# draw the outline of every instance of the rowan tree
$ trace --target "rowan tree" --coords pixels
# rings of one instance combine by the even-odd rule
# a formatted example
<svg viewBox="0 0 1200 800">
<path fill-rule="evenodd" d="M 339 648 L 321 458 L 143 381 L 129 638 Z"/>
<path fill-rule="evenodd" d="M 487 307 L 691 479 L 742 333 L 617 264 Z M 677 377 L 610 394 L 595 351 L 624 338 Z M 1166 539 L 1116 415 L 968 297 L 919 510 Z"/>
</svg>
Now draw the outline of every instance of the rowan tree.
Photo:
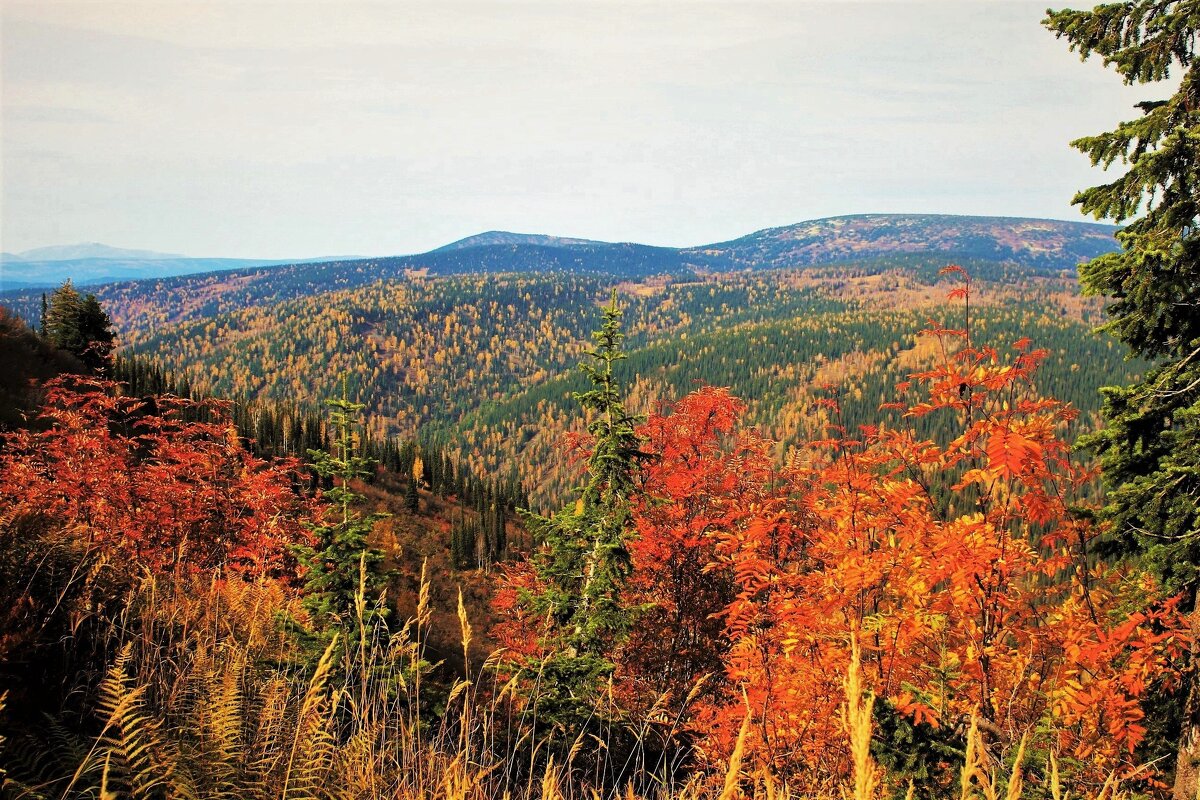
<svg viewBox="0 0 1200 800">
<path fill-rule="evenodd" d="M 761 438 L 733 431 L 746 406 L 724 389 L 707 387 L 685 396 L 666 413 L 654 414 L 640 430 L 649 459 L 643 470 L 632 514 L 636 534 L 630 542 L 632 569 L 627 591 L 628 604 L 640 608 L 638 622 L 620 656 L 621 686 L 629 701 L 647 709 L 668 693 L 672 709 L 677 707 L 690 695 L 697 682 L 705 678 L 708 694 L 718 690 L 728 639 L 722 614 L 734 598 L 733 583 L 722 571 L 710 569 L 716 559 L 713 534 L 738 523 L 769 487 L 773 461 Z"/>
<path fill-rule="evenodd" d="M 935 795 L 957 779 L 946 753 L 975 717 L 993 748 L 1013 747 L 1025 731 L 1041 731 L 1037 744 L 1062 754 L 1065 777 L 1077 788 L 1096 790 L 1112 771 L 1126 775 L 1137 767 L 1134 752 L 1147 730 L 1142 702 L 1150 683 L 1177 679 L 1175 660 L 1189 637 L 1150 576 L 1097 564 L 1090 550 L 1099 529 L 1071 510 L 1093 472 L 1076 461 L 1061 435 L 1074 409 L 1038 394 L 1034 378 L 1044 355 L 1023 338 L 1006 353 L 973 343 L 969 327 L 929 329 L 938 361 L 897 388 L 903 400 L 886 405 L 897 418 L 851 430 L 841 423 L 837 396 L 822 401 L 831 421 L 829 436 L 773 468 L 769 448 L 736 426 L 737 406 L 712 389 L 685 399 L 675 415 L 649 420 L 650 448 L 662 458 L 647 470 L 649 496 L 634 513 L 647 577 L 630 582 L 651 606 L 636 634 L 642 648 L 673 639 L 672 625 L 708 608 L 655 616 L 678 603 L 669 560 L 694 548 L 709 560 L 699 572 L 710 587 L 728 583 L 730 600 L 716 613 L 725 629 L 711 644 L 720 654 L 721 680 L 687 715 L 701 757 L 718 763 L 731 752 L 748 711 L 752 721 L 747 748 L 764 768 L 815 789 L 831 774 L 850 769 L 837 716 L 851 631 L 862 643 L 863 677 L 887 708 L 891 732 L 923 727 L 929 747 L 915 740 L 879 742 L 882 754 Z M 937 441 L 915 434 L 917 423 L 934 419 Z M 631 647 L 623 656 L 631 666 L 647 656 Z M 969 302 L 970 286 L 963 284 L 952 295 Z"/>
<path fill-rule="evenodd" d="M 171 397 L 136 398 L 122 395 L 114 381 L 63 377 L 48 380 L 40 430 L 20 430 L 4 435 L 0 458 L 0 494 L 6 498 L 0 525 L 32 517 L 42 518 L 54 526 L 74 530 L 77 540 L 134 570 L 188 573 L 227 569 L 253 576 L 295 576 L 290 547 L 303 539 L 304 506 L 292 489 L 293 461 L 265 462 L 246 451 L 228 419 L 228 404 L 212 402 L 202 404 Z M 209 422 L 188 421 L 197 406 L 203 406 Z"/>
</svg>

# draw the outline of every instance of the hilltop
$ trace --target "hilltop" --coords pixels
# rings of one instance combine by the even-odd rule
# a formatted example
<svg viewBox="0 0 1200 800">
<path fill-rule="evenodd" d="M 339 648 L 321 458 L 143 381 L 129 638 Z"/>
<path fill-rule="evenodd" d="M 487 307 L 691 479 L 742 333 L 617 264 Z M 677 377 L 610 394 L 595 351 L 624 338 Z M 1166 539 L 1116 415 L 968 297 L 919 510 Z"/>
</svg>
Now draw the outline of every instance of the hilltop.
<svg viewBox="0 0 1200 800">
<path fill-rule="evenodd" d="M 702 273 L 810 268 L 851 263 L 871 273 L 910 268 L 925 255 L 936 256 L 935 261 L 972 261 L 977 274 L 1013 280 L 1025 275 L 1057 275 L 1098 254 L 1117 249 L 1112 225 L 1021 218 L 876 214 L 821 219 L 761 230 L 727 242 L 678 248 L 491 231 L 462 239 L 423 254 L 332 260 L 317 259 L 278 265 L 261 262 L 238 264 L 232 259 L 205 266 L 203 258 L 188 265 L 168 265 L 149 278 L 97 287 L 96 292 L 123 330 L 133 330 L 156 324 L 202 318 L 370 284 L 380 280 L 407 279 L 411 274 L 448 275 L 487 273 L 566 273 L 632 280 L 664 275 L 686 278 Z M 0 294 L 0 300 L 30 320 L 41 295 L 18 289 Z M 4 281 L 27 281 L 12 265 L 4 264 Z M 157 269 L 159 261 L 140 260 L 134 269 Z M 59 266 L 85 270 L 88 265 L 58 261 Z M 15 266 L 29 269 L 35 262 Z"/>
<path fill-rule="evenodd" d="M 549 246 L 604 245 L 609 243 L 594 240 L 534 234 L 527 234 L 502 231 L 488 231 L 463 238 L 437 248 L 433 252 L 438 252 L 470 248 L 491 245 L 504 245 L 527 244 Z"/>
<path fill-rule="evenodd" d="M 1113 236 L 1118 228 L 1108 225 L 1042 219 L 940 215 L 865 214 L 813 220 L 780 227 L 764 229 L 730 241 L 689 249 L 685 252 L 718 268 L 738 267 L 755 269 L 807 266 L 873 258 L 888 255 L 938 252 L 962 258 L 1019 263 L 1027 267 L 1048 270 L 1074 269 L 1079 263 L 1116 248 Z"/>
</svg>

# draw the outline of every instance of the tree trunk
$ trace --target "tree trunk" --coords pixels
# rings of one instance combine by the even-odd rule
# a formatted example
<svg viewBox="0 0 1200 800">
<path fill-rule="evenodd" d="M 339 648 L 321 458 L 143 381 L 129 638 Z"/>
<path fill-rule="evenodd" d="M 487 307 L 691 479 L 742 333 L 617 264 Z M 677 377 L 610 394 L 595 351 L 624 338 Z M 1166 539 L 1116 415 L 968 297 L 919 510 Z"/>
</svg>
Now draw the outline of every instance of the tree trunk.
<svg viewBox="0 0 1200 800">
<path fill-rule="evenodd" d="M 1172 800 L 1197 800 L 1200 783 L 1200 691 L 1195 670 L 1200 652 L 1194 644 L 1191 656 L 1191 670 L 1188 674 L 1188 681 L 1175 774 L 1175 780 L 1172 795 Z M 1191 625 L 1194 639 L 1200 631 L 1200 607 L 1191 613 Z"/>
</svg>

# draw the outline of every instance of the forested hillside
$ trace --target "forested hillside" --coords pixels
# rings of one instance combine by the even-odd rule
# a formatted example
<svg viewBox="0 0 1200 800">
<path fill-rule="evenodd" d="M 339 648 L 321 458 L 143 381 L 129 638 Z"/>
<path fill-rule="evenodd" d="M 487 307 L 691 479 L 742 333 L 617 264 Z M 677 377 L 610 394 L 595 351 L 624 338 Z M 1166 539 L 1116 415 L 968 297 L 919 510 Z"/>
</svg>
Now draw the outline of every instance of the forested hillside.
<svg viewBox="0 0 1200 800">
<path fill-rule="evenodd" d="M 748 751 L 762 781 L 787 780 L 820 792 L 827 775 L 853 776 L 877 763 L 925 797 L 938 797 L 962 772 L 981 785 L 1019 785 L 1032 725 L 1062 751 L 1047 784 L 1097 793 L 1112 779 L 1148 787 L 1133 766 L 1165 743 L 1142 709 L 1174 691 L 1184 639 L 1175 601 L 1158 602 L 1155 587 L 1091 557 L 1095 531 L 1071 509 L 1090 502 L 1095 475 L 1065 444 L 1079 430 L 1077 410 L 1048 396 L 1048 387 L 1085 394 L 1110 348 L 1083 333 L 1096 311 L 1062 282 L 1037 278 L 1021 288 L 971 285 L 959 266 L 935 286 L 903 272 L 751 275 L 687 282 L 608 282 L 571 275 L 434 278 L 340 293 L 319 346 L 350 360 L 355 308 L 406 309 L 403 324 L 436 352 L 464 360 L 483 334 L 509 336 L 495 352 L 522 352 L 521 341 L 552 340 L 554 347 L 481 369 L 506 399 L 473 413 L 465 392 L 441 440 L 479 430 L 497 442 L 497 458 L 554 466 L 532 476 L 545 508 L 565 499 L 563 510 L 510 523 L 513 484 L 474 475 L 437 444 L 382 441 L 359 429 L 360 405 L 342 398 L 380 381 L 373 372 L 329 389 L 327 420 L 285 404 L 186 400 L 181 382 L 141 356 L 93 367 L 103 376 L 49 379 L 37 424 L 4 435 L 0 483 L 12 505 L 2 519 L 9 614 L 0 651 L 11 665 L 36 655 L 41 671 L 11 680 L 10 789 L 25 797 L 128 782 L 189 794 L 209 785 L 314 787 L 320 775 L 353 784 L 364 756 L 381 779 L 431 791 L 426 767 L 452 773 L 468 751 L 478 793 L 511 792 L 538 776 L 608 785 L 664 779 L 684 764 L 698 787 L 735 780 Z M 538 379 L 540 400 L 523 371 L 558 352 L 588 367 Z M 549 309 L 522 328 L 514 308 L 480 300 L 483 290 Z M 231 339 L 249 364 L 266 357 L 249 330 Z M 145 339 L 160 354 L 206 332 L 188 327 L 175 339 Z M 66 721 L 94 706 L 104 726 L 73 731 Z M 691 377 L 693 373 L 741 385 L 750 401 Z M 57 321 L 74 291 L 65 286 L 51 298 L 49 316 Z M 281 328 L 279 342 L 302 339 L 306 327 L 272 319 Z M 449 358 L 416 367 L 429 385 Z M 1012 767 L 982 754 L 990 747 L 1016 754 Z M 924 642 L 939 643 L 938 669 L 930 670 Z M 56 704 L 60 682 L 85 687 Z M 318 321 L 320 309 L 299 307 L 292 316 Z M 531 432 L 526 448 L 499 445 Z M 311 471 L 287 456 L 307 450 Z M 273 758 L 292 744 L 295 764 Z M 974 641 L 992 637 L 981 660 Z M 778 443 L 771 426 L 791 426 Z"/>
<path fill-rule="evenodd" d="M 1200 0 L 1121 0 L 1086 11 L 1048 11 L 1041 23 L 1073 51 L 1164 97 L 1136 103 L 1138 118 L 1071 143 L 1095 165 L 1121 173 L 1074 196 L 1083 211 L 1125 227 L 1018 218 L 863 214 L 775 227 L 716 244 L 677 248 L 491 230 L 422 254 L 287 265 L 0 295 L 0 797 L 30 800 L 1181 800 L 1200 799 L 1200 71 Z M 773 218 L 797 201 L 833 203 L 828 177 L 870 202 L 1039 207 L 1031 119 L 1048 127 L 1105 94 L 1082 80 L 1070 91 L 1032 85 L 1061 68 L 1018 33 L 1019 8 L 906 6 L 904 25 L 873 7 L 802 9 L 818 36 L 787 36 L 790 7 L 732 3 L 671 13 L 666 31 L 634 6 L 392 14 L 380 6 L 191 9 L 24 7 L 5 23 L 5 124 L 13 126 L 13 241 L 119 223 L 152 241 L 323 242 L 336 234 L 394 243 L 401 214 L 448 231 L 491 202 L 517 227 L 550 198 L 598 231 L 634 214 L 665 236 L 682 217 Z M 164 255 L 87 245 L 31 253 L 154 261 Z M 82 97 L 120 100 L 105 118 L 51 105 Z"/>
<path fill-rule="evenodd" d="M 1045 220 L 935 215 L 865 215 L 819 220 L 756 232 L 731 242 L 678 249 L 626 243 L 610 243 L 537 235 L 490 232 L 455 242 L 425 254 L 290 265 L 113 284 L 97 288 L 98 297 L 112 308 L 118 327 L 127 330 L 232 312 L 254 305 L 271 305 L 287 300 L 419 274 L 567 272 L 637 280 L 659 275 L 691 276 L 696 272 L 728 272 L 851 263 L 859 269 L 887 270 L 923 255 L 938 254 L 935 259 L 919 263 L 971 262 L 987 270 L 977 277 L 1051 275 L 1072 270 L 1083 260 L 1115 248 L 1112 226 Z M 0 294 L 0 301 L 34 321 L 39 294 L 15 291 Z"/>
<path fill-rule="evenodd" d="M 515 468 L 539 505 L 557 497 L 571 480 L 553 444 L 572 423 L 570 394 L 581 387 L 574 368 L 582 358 L 597 305 L 614 281 L 602 277 L 551 273 L 406 278 L 132 332 L 123 339 L 129 352 L 158 359 L 205 394 L 311 403 L 336 393 L 345 376 L 353 396 L 365 403 L 369 430 L 375 436 L 437 434 L 460 449 L 459 456 L 480 474 L 505 474 Z M 940 290 L 906 269 L 877 273 L 872 266 L 819 273 L 784 271 L 617 283 L 627 318 L 630 352 L 619 373 L 633 382 L 632 406 L 644 413 L 703 384 L 725 386 L 751 401 L 747 418 L 779 443 L 780 452 L 820 431 L 825 416 L 813 407 L 819 386 L 834 383 L 846 394 L 845 413 L 852 424 L 870 422 L 892 384 L 927 364 L 929 355 L 915 338 Z M 1087 335 L 1096 307 L 1078 298 L 1069 282 L 1032 278 L 1021 285 L 988 284 L 979 296 L 976 320 L 982 336 L 999 341 L 1028 334 L 1052 353 L 1039 381 L 1089 414 L 1098 409 L 1098 386 L 1137 369 L 1104 342 Z"/>
<path fill-rule="evenodd" d="M 1046 221 L 939 216 L 868 215 L 830 219 L 762 231 L 729 243 L 682 250 L 491 232 L 421 256 L 305 265 L 103 286 L 96 292 L 111 314 L 126 352 L 155 359 L 202 394 L 314 404 L 336 393 L 343 378 L 365 407 L 368 429 L 374 437 L 434 435 L 450 443 L 473 471 L 487 475 L 519 474 L 537 505 L 557 499 L 572 479 L 553 442 L 572 424 L 568 408 L 597 304 L 616 285 L 624 303 L 631 358 L 619 368 L 633 383 L 632 406 L 644 413 L 703 384 L 726 386 L 751 401 L 747 419 L 778 443 L 778 454 L 820 431 L 825 416 L 813 409 L 818 387 L 828 382 L 843 386 L 847 420 L 867 423 L 893 383 L 928 361 L 913 335 L 939 300 L 938 271 L 954 255 L 980 283 L 978 328 L 985 337 L 1026 333 L 1053 351 L 1041 376 L 1047 388 L 1092 415 L 1098 407 L 1097 389 L 1106 379 L 1130 375 L 1139 367 L 1085 332 L 1097 319 L 1098 305 L 1080 300 L 1072 280 L 1057 277 L 1081 259 L 1113 247 L 1111 227 Z M 35 321 L 39 295 L 9 295 L 5 302 Z"/>
</svg>

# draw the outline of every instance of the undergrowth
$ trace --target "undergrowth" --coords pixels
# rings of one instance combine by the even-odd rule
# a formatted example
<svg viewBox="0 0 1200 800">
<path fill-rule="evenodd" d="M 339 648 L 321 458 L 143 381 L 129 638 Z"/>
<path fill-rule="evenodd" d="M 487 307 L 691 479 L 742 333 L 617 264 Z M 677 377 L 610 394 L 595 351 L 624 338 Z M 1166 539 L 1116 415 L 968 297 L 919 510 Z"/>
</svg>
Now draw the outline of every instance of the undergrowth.
<svg viewBox="0 0 1200 800">
<path fill-rule="evenodd" d="M 688 770 L 671 761 L 609 747 L 618 737 L 591 734 L 574 738 L 561 759 L 567 731 L 549 729 L 536 718 L 536 697 L 521 696 L 516 678 L 504 675 L 498 655 L 479 660 L 466 611 L 459 605 L 460 640 L 468 670 L 448 683 L 435 680 L 425 647 L 431 617 L 427 579 L 415 615 L 393 631 L 380 621 L 354 641 L 337 632 L 320 639 L 305 634 L 305 612 L 294 593 L 273 581 L 218 577 L 210 580 L 147 577 L 129 593 L 121 613 L 104 621 L 111 660 L 104 671 L 82 672 L 72 694 L 79 706 L 34 724 L 6 725 L 0 744 L 0 778 L 5 796 L 16 798 L 284 798 L 363 798 L 600 800 L 606 798 L 667 800 L 826 797 L 854 798 L 913 797 L 913 787 L 894 784 L 871 756 L 873 697 L 862 688 L 857 643 L 845 674 L 844 741 L 829 744 L 849 754 L 851 775 L 830 775 L 823 791 L 799 793 L 769 771 L 755 768 L 746 737 L 752 722 L 749 712 L 724 771 Z M 948 795 L 968 799 L 1067 798 L 1053 753 L 1046 764 L 1026 764 L 1024 740 L 1015 754 L 993 752 L 977 724 L 971 726 L 960 784 Z M 653 720 L 621 720 L 619 708 L 595 709 L 608 726 L 645 731 Z M 1125 796 L 1112 779 L 1094 800 L 1115 800 Z M 368 600 L 360 593 L 356 607 L 360 619 L 368 618 Z M 635 734 L 634 751 L 646 743 Z"/>
</svg>

